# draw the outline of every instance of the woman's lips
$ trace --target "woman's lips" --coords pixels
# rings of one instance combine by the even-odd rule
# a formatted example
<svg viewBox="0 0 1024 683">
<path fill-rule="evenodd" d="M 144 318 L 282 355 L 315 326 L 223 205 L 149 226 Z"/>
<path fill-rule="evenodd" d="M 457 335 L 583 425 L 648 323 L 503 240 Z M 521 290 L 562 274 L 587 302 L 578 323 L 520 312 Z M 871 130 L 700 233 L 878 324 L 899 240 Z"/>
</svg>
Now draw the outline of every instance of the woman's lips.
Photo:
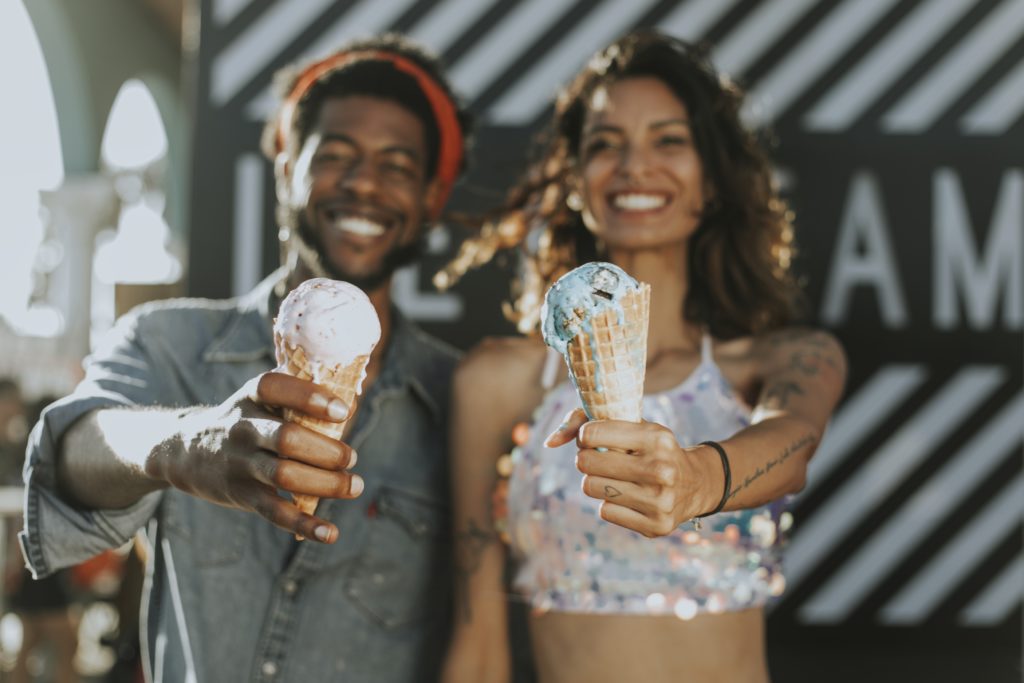
<svg viewBox="0 0 1024 683">
<path fill-rule="evenodd" d="M 670 202 L 670 195 L 663 193 L 658 193 L 630 191 L 612 193 L 607 196 L 607 200 L 610 206 L 619 212 L 648 212 L 660 210 Z"/>
</svg>

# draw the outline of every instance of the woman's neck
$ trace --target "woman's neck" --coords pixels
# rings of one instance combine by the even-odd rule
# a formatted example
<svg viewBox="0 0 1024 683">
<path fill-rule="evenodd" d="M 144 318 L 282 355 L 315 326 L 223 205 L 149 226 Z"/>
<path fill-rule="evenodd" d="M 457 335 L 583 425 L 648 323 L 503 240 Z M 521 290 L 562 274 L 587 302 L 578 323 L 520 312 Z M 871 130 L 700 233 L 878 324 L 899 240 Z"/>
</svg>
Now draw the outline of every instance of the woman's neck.
<svg viewBox="0 0 1024 683">
<path fill-rule="evenodd" d="M 688 289 L 688 265 L 686 243 L 681 245 L 653 250 L 610 250 L 609 259 L 636 279 L 651 286 L 650 313 L 648 335 L 648 355 L 653 356 L 670 350 L 679 351 L 689 351 L 699 349 L 702 330 L 684 320 L 682 313 Z"/>
</svg>

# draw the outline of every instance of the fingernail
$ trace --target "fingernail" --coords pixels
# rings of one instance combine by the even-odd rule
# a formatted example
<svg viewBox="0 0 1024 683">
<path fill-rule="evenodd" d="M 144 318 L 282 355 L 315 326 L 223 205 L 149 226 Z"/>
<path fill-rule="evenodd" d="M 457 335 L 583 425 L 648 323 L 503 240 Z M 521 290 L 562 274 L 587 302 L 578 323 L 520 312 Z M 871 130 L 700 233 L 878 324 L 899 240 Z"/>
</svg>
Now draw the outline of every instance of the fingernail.
<svg viewBox="0 0 1024 683">
<path fill-rule="evenodd" d="M 350 490 L 352 495 L 356 496 L 360 495 L 363 491 L 365 486 L 362 478 L 357 475 L 352 475 L 352 478 Z"/>
<path fill-rule="evenodd" d="M 568 422 L 563 422 L 552 432 L 547 436 L 544 442 L 544 447 L 552 447 L 551 442 L 560 434 L 566 430 L 568 426 Z"/>
<path fill-rule="evenodd" d="M 314 535 L 318 540 L 322 542 L 326 542 L 330 539 L 331 531 L 329 527 L 322 525 L 316 527 L 314 531 Z"/>
<path fill-rule="evenodd" d="M 355 449 L 350 449 L 350 461 L 348 464 L 347 469 L 355 466 L 358 460 L 358 455 Z"/>
<path fill-rule="evenodd" d="M 346 419 L 349 415 L 348 409 L 343 402 L 337 399 L 331 399 L 327 406 L 327 413 L 331 418 L 339 421 Z"/>
</svg>

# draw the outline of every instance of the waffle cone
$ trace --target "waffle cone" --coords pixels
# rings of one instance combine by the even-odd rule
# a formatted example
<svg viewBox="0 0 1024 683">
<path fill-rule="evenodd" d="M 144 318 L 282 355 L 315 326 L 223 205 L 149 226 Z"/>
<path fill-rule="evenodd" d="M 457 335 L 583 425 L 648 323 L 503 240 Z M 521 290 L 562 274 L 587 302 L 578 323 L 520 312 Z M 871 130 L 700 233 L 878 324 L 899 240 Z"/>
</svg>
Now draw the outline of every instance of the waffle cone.
<svg viewBox="0 0 1024 683">
<path fill-rule="evenodd" d="M 640 422 L 645 373 L 650 290 L 649 284 L 641 283 L 641 290 L 629 292 L 622 300 L 623 321 L 619 321 L 615 310 L 604 310 L 591 320 L 592 335 L 582 331 L 568 343 L 566 352 L 569 369 L 585 410 L 591 419 L 611 419 Z"/>
<path fill-rule="evenodd" d="M 358 356 L 352 363 L 331 368 L 321 367 L 317 368 L 310 360 L 302 347 L 288 345 L 279 336 L 275 334 L 275 345 L 280 366 L 277 370 L 299 378 L 315 382 L 343 401 L 350 411 L 350 418 L 342 422 L 335 422 L 317 419 L 285 407 L 283 414 L 285 420 L 299 424 L 332 439 L 341 440 L 356 409 L 356 398 L 361 387 L 369 355 Z M 292 494 L 296 504 L 303 512 L 313 515 L 320 499 L 315 496 L 300 494 Z M 319 376 L 314 372 L 314 368 L 319 371 Z"/>
</svg>

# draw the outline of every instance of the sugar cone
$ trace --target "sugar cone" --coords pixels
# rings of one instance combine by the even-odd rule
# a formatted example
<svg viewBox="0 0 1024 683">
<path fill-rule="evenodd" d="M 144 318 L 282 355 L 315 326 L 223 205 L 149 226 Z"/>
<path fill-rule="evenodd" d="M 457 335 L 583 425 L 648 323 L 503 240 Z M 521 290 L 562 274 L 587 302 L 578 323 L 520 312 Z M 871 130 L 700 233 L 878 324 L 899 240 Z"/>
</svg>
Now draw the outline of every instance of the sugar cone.
<svg viewBox="0 0 1024 683">
<path fill-rule="evenodd" d="M 343 401 L 350 411 L 350 419 L 342 422 L 335 422 L 320 420 L 287 408 L 283 411 L 285 420 L 299 424 L 332 439 L 341 440 L 356 409 L 356 398 L 361 387 L 369 355 L 357 356 L 353 362 L 347 365 L 330 368 L 319 368 L 319 377 L 315 376 L 311 362 L 302 347 L 288 345 L 275 333 L 275 342 L 278 360 L 281 365 L 278 370 L 299 378 L 314 381 L 335 396 Z M 314 514 L 319 500 L 316 496 L 301 494 L 292 494 L 296 505 L 307 514 Z"/>
<path fill-rule="evenodd" d="M 590 321 L 591 335 L 581 330 L 568 344 L 566 352 L 569 369 L 586 412 L 591 419 L 611 419 L 640 422 L 645 373 L 650 290 L 649 284 L 641 283 L 641 290 L 628 292 L 621 300 L 623 320 L 619 321 L 616 309 L 605 309 Z"/>
</svg>

